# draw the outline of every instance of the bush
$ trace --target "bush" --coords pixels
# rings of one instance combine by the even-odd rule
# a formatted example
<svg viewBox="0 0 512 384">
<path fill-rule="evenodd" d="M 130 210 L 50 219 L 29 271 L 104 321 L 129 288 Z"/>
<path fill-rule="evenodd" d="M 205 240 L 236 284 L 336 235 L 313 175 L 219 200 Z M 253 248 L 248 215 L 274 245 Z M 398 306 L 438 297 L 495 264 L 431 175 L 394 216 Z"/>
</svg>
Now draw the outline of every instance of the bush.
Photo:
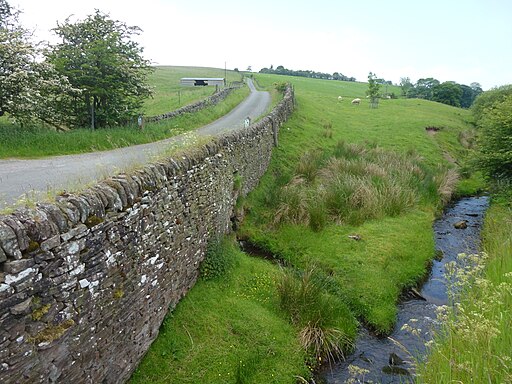
<svg viewBox="0 0 512 384">
<path fill-rule="evenodd" d="M 277 91 L 281 93 L 283 93 L 285 92 L 288 85 L 286 82 L 277 82 L 279 83 L 274 83 L 274 86 Z"/>
<path fill-rule="evenodd" d="M 474 102 L 471 108 L 477 125 L 481 125 L 481 120 L 486 112 L 490 109 L 495 105 L 501 102 L 507 98 L 507 97 L 512 96 L 512 85 L 505 85 L 485 92 L 479 95 Z"/>
<path fill-rule="evenodd" d="M 480 120 L 479 144 L 480 152 L 478 158 L 478 165 L 483 172 L 488 176 L 494 179 L 502 179 L 512 180 L 512 94 L 507 96 L 503 99 L 493 104 L 492 108 L 489 108 L 484 111 Z"/>
<path fill-rule="evenodd" d="M 218 278 L 225 275 L 233 265 L 234 256 L 233 255 L 234 250 L 232 242 L 227 238 L 223 240 L 214 240 L 209 246 L 205 257 L 200 266 L 200 277 L 205 280 L 210 280 Z"/>
</svg>

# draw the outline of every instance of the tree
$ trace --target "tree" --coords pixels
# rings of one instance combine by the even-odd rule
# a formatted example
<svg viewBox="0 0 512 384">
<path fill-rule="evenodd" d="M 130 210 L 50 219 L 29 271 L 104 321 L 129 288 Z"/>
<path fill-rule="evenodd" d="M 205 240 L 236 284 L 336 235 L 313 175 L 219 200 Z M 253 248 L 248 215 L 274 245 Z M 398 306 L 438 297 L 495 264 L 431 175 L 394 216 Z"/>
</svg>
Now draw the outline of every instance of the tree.
<svg viewBox="0 0 512 384">
<path fill-rule="evenodd" d="M 469 86 L 463 84 L 461 85 L 460 85 L 462 92 L 462 94 L 460 100 L 460 107 L 464 108 L 468 108 L 471 106 L 475 99 L 477 95 L 473 89 Z"/>
<path fill-rule="evenodd" d="M 34 50 L 26 40 L 26 33 L 22 28 L 18 26 L 18 13 L 4 0 L 0 0 L 0 116 L 2 116 L 12 108 L 13 102 L 23 89 L 25 85 L 23 73 L 25 72 L 30 62 L 33 61 Z"/>
<path fill-rule="evenodd" d="M 328 80 L 351 81 L 353 82 L 357 80 L 353 77 L 348 77 L 338 72 L 334 72 L 333 74 L 318 72 L 310 70 L 295 70 L 287 69 L 280 65 L 273 69 L 273 66 L 271 64 L 271 68 L 261 68 L 259 73 L 265 73 L 283 75 L 296 76 L 309 78 L 324 79 Z"/>
<path fill-rule="evenodd" d="M 51 64 L 36 60 L 41 53 L 41 49 L 30 41 L 30 34 L 18 24 L 18 11 L 14 10 L 5 0 L 0 0 L 0 117 L 6 113 L 15 120 L 22 123 L 30 123 L 36 121 L 42 121 L 59 129 L 66 129 L 62 126 L 63 116 L 55 106 L 66 99 L 66 94 L 77 94 L 77 90 L 72 88 L 66 78 L 58 74 Z"/>
<path fill-rule="evenodd" d="M 378 104 L 378 99 L 380 87 L 381 86 L 377 81 L 377 76 L 371 72 L 370 72 L 368 76 L 368 88 L 366 92 L 367 95 L 370 99 L 372 108 L 377 108 Z"/>
<path fill-rule="evenodd" d="M 476 82 L 472 82 L 470 85 L 471 88 L 477 95 L 482 93 L 483 91 L 482 87 L 481 87 L 480 83 Z"/>
<path fill-rule="evenodd" d="M 142 32 L 137 26 L 129 26 L 122 22 L 110 19 L 108 15 L 96 10 L 94 14 L 89 16 L 84 20 L 71 23 L 69 18 L 55 28 L 54 32 L 61 38 L 62 42 L 50 48 L 47 57 L 60 73 L 66 76 L 74 87 L 81 89 L 82 93 L 70 103 L 60 105 L 69 114 L 68 124 L 75 126 L 86 126 L 90 124 L 92 128 L 122 124 L 134 116 L 140 114 L 144 99 L 151 96 L 151 90 L 147 83 L 147 77 L 152 70 L 150 62 L 142 57 L 142 48 L 130 38 Z"/>
<path fill-rule="evenodd" d="M 476 124 L 479 125 L 480 121 L 483 117 L 486 110 L 494 107 L 494 105 L 505 100 L 508 97 L 512 95 L 512 85 L 505 85 L 500 87 L 494 88 L 479 95 L 475 100 L 472 106 L 473 115 L 475 119 Z"/>
<path fill-rule="evenodd" d="M 483 111 L 479 119 L 479 144 L 480 152 L 478 164 L 488 177 L 498 180 L 506 179 L 512 182 L 512 95 L 508 94 L 502 98 L 498 99 Z"/>
<path fill-rule="evenodd" d="M 422 99 L 432 100 L 433 94 L 433 88 L 441 83 L 437 80 L 433 78 L 422 78 L 417 81 L 417 82 L 415 86 L 415 90 L 414 95 L 413 97 L 424 98 Z"/>
<path fill-rule="evenodd" d="M 402 96 L 406 96 L 406 98 L 409 94 L 411 89 L 414 89 L 414 86 L 409 77 L 401 77 L 399 86 L 400 85 L 402 92 Z"/>
<path fill-rule="evenodd" d="M 448 81 L 434 86 L 432 89 L 432 96 L 431 100 L 439 102 L 457 107 L 461 107 L 461 99 L 463 94 L 463 90 L 460 85 L 454 82 Z"/>
</svg>

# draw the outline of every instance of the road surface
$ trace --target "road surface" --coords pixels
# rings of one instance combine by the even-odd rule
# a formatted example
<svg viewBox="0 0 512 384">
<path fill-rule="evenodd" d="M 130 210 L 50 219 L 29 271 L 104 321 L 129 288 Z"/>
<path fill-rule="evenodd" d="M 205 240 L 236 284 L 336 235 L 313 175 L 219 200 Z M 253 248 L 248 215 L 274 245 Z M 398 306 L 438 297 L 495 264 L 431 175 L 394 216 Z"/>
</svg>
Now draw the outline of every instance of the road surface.
<svg viewBox="0 0 512 384">
<path fill-rule="evenodd" d="M 153 159 L 168 148 L 187 140 L 190 134 L 184 134 L 154 143 L 145 144 L 105 151 L 75 155 L 56 156 L 39 159 L 26 160 L 22 159 L 10 159 L 0 160 L 0 210 L 27 199 L 35 201 L 63 190 L 72 191 L 113 174 L 132 169 Z M 246 117 L 255 120 L 267 111 L 271 101 L 269 93 L 256 90 L 251 80 L 247 80 L 251 91 L 250 95 L 234 109 L 230 113 L 210 124 L 194 131 L 195 134 L 205 136 L 216 136 L 228 131 L 242 128 Z"/>
</svg>

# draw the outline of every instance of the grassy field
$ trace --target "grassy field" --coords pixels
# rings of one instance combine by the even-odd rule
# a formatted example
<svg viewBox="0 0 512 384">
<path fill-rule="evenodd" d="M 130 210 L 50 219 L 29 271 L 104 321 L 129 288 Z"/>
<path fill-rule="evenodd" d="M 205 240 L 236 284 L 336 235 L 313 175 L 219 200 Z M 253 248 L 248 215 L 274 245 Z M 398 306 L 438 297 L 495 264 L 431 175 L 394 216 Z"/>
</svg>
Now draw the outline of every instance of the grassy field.
<svg viewBox="0 0 512 384">
<path fill-rule="evenodd" d="M 225 72 L 224 69 L 215 68 L 199 67 L 157 66 L 149 79 L 149 84 L 153 87 L 154 91 L 153 98 L 148 99 L 145 103 L 145 116 L 153 116 L 175 110 L 183 106 L 205 98 L 213 94 L 214 88 L 210 87 L 184 87 L 180 86 L 180 79 L 184 77 L 201 77 L 222 78 L 226 77 L 228 84 L 235 81 L 241 81 L 241 74 L 230 70 Z"/>
<path fill-rule="evenodd" d="M 421 100 L 402 99 L 381 101 L 378 109 L 369 109 L 365 99 L 359 107 L 350 103 L 351 98 L 364 96 L 366 85 L 359 83 L 339 83 L 331 81 L 317 81 L 291 77 L 287 79 L 295 85 L 298 107 L 297 111 L 282 130 L 280 140 L 281 146 L 275 151 L 270 168 L 257 189 L 246 201 L 249 214 L 240 235 L 302 268 L 310 262 L 319 263 L 337 283 L 339 295 L 359 318 L 368 323 L 379 332 L 386 333 L 392 328 L 396 312 L 395 304 L 402 289 L 415 283 L 425 273 L 427 264 L 434 252 L 431 225 L 433 219 L 440 208 L 438 190 L 442 185 L 447 169 L 453 166 L 448 159 L 463 157 L 465 150 L 458 141 L 459 133 L 468 129 L 469 112 L 444 105 Z M 355 225 L 342 218 L 328 219 L 323 230 L 317 232 L 308 219 L 301 223 L 289 221 L 279 225 L 273 223 L 279 209 L 280 189 L 290 190 L 289 183 L 298 177 L 297 165 L 306 151 L 317 151 L 327 158 L 333 154 L 340 140 L 369 147 L 376 147 L 417 158 L 425 169 L 422 183 L 433 182 L 430 187 L 433 191 L 417 191 L 417 201 L 402 210 L 399 214 L 361 220 Z M 258 77 L 260 83 L 265 84 L 282 81 L 281 77 L 267 75 Z M 434 126 L 439 128 L 436 134 L 429 134 L 424 128 Z M 355 241 L 347 236 L 358 234 L 363 241 Z M 338 95 L 344 96 L 344 101 L 338 102 Z M 312 201 L 319 201 L 317 192 Z"/>
<path fill-rule="evenodd" d="M 139 130 L 136 125 L 130 126 L 100 129 L 92 131 L 88 128 L 76 129 L 66 132 L 58 132 L 42 127 L 26 127 L 22 128 L 9 122 L 6 117 L 0 118 L 0 158 L 32 158 L 48 156 L 82 153 L 105 150 L 161 140 L 205 125 L 223 116 L 240 103 L 249 93 L 248 87 L 244 87 L 231 93 L 223 102 L 193 114 L 187 114 L 155 123 L 146 124 L 144 130 Z M 149 81 L 155 88 L 155 98 L 147 100 L 146 109 L 146 115 L 155 115 L 171 111 L 179 108 L 178 92 L 179 88 L 179 77 L 210 77 L 215 76 L 224 77 L 224 71 L 219 69 L 189 67 L 157 67 Z M 213 87 L 181 88 L 181 105 L 188 104 L 211 95 Z M 240 81 L 240 75 L 231 70 L 228 74 L 228 81 Z"/>
<path fill-rule="evenodd" d="M 238 235 L 286 261 L 287 269 L 237 252 L 236 261 L 228 274 L 209 281 L 200 281 L 168 317 L 161 334 L 132 378 L 132 383 L 173 381 L 223 383 L 298 382 L 297 376 L 308 378 L 308 369 L 322 361 L 310 343 L 314 332 L 321 348 L 334 340 L 347 352 L 354 337 L 356 318 L 382 333 L 389 332 L 394 322 L 397 300 L 402 289 L 414 285 L 421 279 L 434 252 L 432 222 L 454 184 L 452 168 L 467 154 L 460 138 L 470 131 L 468 111 L 422 100 L 381 100 L 378 109 L 370 109 L 365 99 L 359 107 L 351 104 L 352 98 L 365 96 L 366 84 L 329 81 L 256 74 L 257 82 L 265 88 L 287 80 L 295 86 L 298 107 L 290 120 L 281 128 L 278 147 L 274 151 L 270 167 L 257 188 L 242 203 L 247 215 Z M 342 208 L 345 203 L 354 205 L 356 214 L 347 216 Z M 337 178 L 333 170 L 343 169 L 347 172 L 343 178 Z M 427 133 L 425 127 L 438 127 L 437 134 Z M 476 187 L 468 183 L 467 194 Z M 355 182 L 349 185 L 340 181 L 347 179 Z M 290 273 L 297 278 L 287 280 Z"/>
</svg>

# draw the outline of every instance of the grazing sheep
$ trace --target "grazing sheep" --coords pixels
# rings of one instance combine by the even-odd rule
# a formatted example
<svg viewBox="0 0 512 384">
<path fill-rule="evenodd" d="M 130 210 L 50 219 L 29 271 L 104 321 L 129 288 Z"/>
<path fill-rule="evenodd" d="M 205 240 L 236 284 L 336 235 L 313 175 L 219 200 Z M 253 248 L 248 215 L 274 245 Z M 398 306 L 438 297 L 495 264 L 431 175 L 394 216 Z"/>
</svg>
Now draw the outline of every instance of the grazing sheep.
<svg viewBox="0 0 512 384">
<path fill-rule="evenodd" d="M 343 98 L 342 96 L 338 96 L 338 102 L 340 102 L 344 99 Z"/>
<path fill-rule="evenodd" d="M 361 99 L 359 98 L 357 98 L 353 100 L 352 101 L 351 103 L 355 105 L 359 105 L 361 103 Z"/>
</svg>

